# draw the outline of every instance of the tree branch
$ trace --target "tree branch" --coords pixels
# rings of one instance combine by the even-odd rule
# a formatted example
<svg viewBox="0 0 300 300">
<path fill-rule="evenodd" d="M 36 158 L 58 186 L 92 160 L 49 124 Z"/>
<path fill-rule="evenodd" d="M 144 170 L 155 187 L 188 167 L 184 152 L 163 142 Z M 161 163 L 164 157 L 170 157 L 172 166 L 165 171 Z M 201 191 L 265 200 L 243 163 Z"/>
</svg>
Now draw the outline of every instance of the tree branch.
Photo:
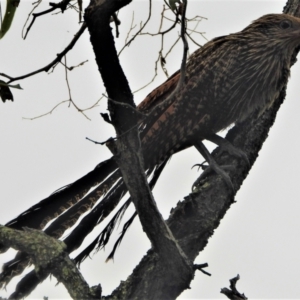
<svg viewBox="0 0 300 300">
<path fill-rule="evenodd" d="M 47 72 L 51 68 L 61 61 L 61 60 L 74 46 L 86 28 L 86 24 L 84 22 L 81 27 L 74 37 L 70 43 L 61 53 L 57 54 L 57 57 L 50 63 L 44 67 L 30 73 L 20 76 L 16 77 L 12 77 L 6 74 L 2 73 L 0 73 L 0 75 L 9 79 L 8 83 L 10 83 L 14 81 L 24 79 L 32 76 L 44 71 Z"/>
<path fill-rule="evenodd" d="M 70 2 L 72 0 L 62 0 L 61 2 L 57 3 L 51 3 L 50 1 L 49 5 L 52 7 L 50 9 L 43 11 L 39 13 L 36 13 L 32 14 L 33 18 L 31 22 L 27 28 L 26 31 L 24 38 L 25 40 L 27 36 L 37 17 L 39 17 L 46 14 L 50 13 L 55 10 L 57 9 L 61 9 L 61 12 L 63 12 L 66 10 L 67 6 Z M 27 21 L 26 22 L 27 24 Z"/>
<path fill-rule="evenodd" d="M 180 248 L 158 210 L 148 185 L 143 166 L 143 160 L 138 133 L 138 129 L 134 126 L 139 118 L 123 105 L 119 105 L 114 102 L 125 103 L 134 107 L 133 97 L 126 78 L 120 65 L 109 25 L 109 18 L 114 12 L 129 3 L 129 0 L 125 1 L 102 1 L 100 5 L 96 1 L 92 1 L 86 11 L 85 19 L 91 36 L 91 42 L 93 46 L 98 66 L 109 97 L 115 101 L 109 101 L 108 105 L 112 121 L 117 133 L 117 141 L 106 143 L 113 154 L 121 170 L 123 179 L 128 189 L 139 216 L 143 229 L 150 240 L 159 261 L 159 266 L 162 274 L 172 270 L 173 280 L 156 294 L 157 299 L 163 298 L 167 299 L 172 298 L 177 295 L 179 290 L 188 288 L 190 282 L 193 277 L 194 271 L 190 262 Z"/>
<path fill-rule="evenodd" d="M 222 288 L 221 291 L 221 293 L 227 296 L 227 298 L 231 299 L 232 300 L 246 300 L 248 299 L 245 295 L 240 293 L 237 289 L 236 286 L 237 281 L 241 278 L 240 277 L 238 274 L 237 276 L 231 279 L 230 280 L 230 289 L 226 288 Z"/>
<path fill-rule="evenodd" d="M 36 274 L 43 277 L 47 274 L 51 273 L 56 277 L 58 281 L 63 283 L 67 289 L 70 295 L 74 299 L 99 299 L 99 294 L 95 295 L 95 289 L 90 289 L 88 285 L 73 262 L 65 251 L 67 246 L 62 242 L 47 235 L 41 231 L 28 228 L 24 228 L 24 231 L 15 230 L 4 226 L 0 225 L 0 241 L 5 245 L 20 251 L 28 253 L 34 263 Z"/>
</svg>

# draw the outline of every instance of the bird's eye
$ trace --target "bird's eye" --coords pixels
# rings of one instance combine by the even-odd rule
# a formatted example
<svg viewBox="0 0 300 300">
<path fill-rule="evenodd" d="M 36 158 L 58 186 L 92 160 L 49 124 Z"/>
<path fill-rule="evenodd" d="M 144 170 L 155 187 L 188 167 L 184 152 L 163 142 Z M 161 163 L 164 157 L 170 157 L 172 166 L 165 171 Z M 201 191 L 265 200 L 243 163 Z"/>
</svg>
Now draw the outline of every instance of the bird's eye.
<svg viewBox="0 0 300 300">
<path fill-rule="evenodd" d="M 292 22 L 290 20 L 286 19 L 284 20 L 282 20 L 279 25 L 281 29 L 287 29 L 292 27 Z"/>
</svg>

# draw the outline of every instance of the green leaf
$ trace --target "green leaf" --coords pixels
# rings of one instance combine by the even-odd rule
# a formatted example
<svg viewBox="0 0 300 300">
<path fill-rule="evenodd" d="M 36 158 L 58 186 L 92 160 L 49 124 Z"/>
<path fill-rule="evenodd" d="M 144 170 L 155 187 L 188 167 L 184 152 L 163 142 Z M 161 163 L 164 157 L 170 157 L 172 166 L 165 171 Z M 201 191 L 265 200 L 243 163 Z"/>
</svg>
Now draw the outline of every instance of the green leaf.
<svg viewBox="0 0 300 300">
<path fill-rule="evenodd" d="M 6 33 L 9 29 L 12 23 L 15 13 L 16 10 L 19 4 L 20 0 L 7 0 L 6 10 L 3 21 L 1 25 L 0 34 L 0 39 L 3 38 Z"/>
</svg>

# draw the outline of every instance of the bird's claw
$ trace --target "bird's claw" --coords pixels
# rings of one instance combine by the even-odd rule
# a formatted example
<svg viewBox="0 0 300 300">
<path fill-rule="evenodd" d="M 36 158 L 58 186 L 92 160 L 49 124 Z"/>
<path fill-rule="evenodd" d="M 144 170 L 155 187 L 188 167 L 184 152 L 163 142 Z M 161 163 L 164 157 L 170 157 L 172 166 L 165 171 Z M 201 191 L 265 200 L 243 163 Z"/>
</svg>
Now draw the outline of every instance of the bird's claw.
<svg viewBox="0 0 300 300">
<path fill-rule="evenodd" d="M 204 169 L 209 168 L 207 167 L 209 166 L 204 164 L 208 162 L 204 161 L 204 162 L 200 164 L 196 164 L 191 167 L 192 170 L 194 167 L 198 167 L 198 172 L 201 167 L 202 170 L 206 170 Z"/>
<path fill-rule="evenodd" d="M 212 134 L 208 136 L 207 135 L 206 139 L 214 143 L 219 146 L 220 146 L 221 150 L 222 151 L 226 151 L 231 155 L 244 160 L 247 164 L 249 168 L 250 167 L 250 163 L 246 154 L 244 151 L 238 148 L 237 148 L 227 140 L 224 138 L 216 134 Z"/>
<path fill-rule="evenodd" d="M 227 165 L 220 167 L 218 164 L 214 163 L 208 166 L 207 166 L 197 180 L 193 183 L 192 187 L 192 191 L 194 191 L 201 181 L 206 177 L 213 172 L 214 172 L 221 176 L 230 190 L 233 192 L 235 191 L 234 187 L 229 175 L 223 170 L 228 170 L 233 169 L 233 166 L 229 165 Z M 196 163 L 195 167 L 197 165 Z M 199 165 L 202 166 L 202 164 Z"/>
<path fill-rule="evenodd" d="M 242 159 L 247 163 L 248 167 L 250 167 L 250 163 L 248 158 L 245 152 L 242 150 L 233 146 L 232 144 L 229 144 L 225 146 L 227 147 L 223 149 L 228 151 L 226 152 L 230 153 L 229 154 Z"/>
</svg>

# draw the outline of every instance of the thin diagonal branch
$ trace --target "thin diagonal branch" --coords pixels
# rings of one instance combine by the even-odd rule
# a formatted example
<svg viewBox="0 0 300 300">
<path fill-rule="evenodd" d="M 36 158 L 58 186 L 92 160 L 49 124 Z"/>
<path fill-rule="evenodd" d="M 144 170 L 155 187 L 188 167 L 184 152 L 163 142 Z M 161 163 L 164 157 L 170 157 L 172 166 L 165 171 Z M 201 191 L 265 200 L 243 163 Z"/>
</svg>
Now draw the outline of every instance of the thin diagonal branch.
<svg viewBox="0 0 300 300">
<path fill-rule="evenodd" d="M 37 17 L 39 17 L 46 14 L 50 13 L 55 10 L 57 9 L 61 9 L 61 12 L 63 12 L 66 10 L 67 6 L 71 0 L 62 0 L 61 2 L 57 3 L 51 3 L 50 1 L 49 5 L 52 7 L 48 9 L 39 13 L 36 13 L 32 14 L 33 18 L 31 22 L 27 28 L 26 31 L 25 36 L 22 38 L 26 39 L 27 36 Z M 27 21 L 26 22 L 24 26 L 26 25 Z"/>
<path fill-rule="evenodd" d="M 0 76 L 6 77 L 6 78 L 10 79 L 8 83 L 10 83 L 14 81 L 24 79 L 32 76 L 45 71 L 46 73 L 51 68 L 61 61 L 61 60 L 74 46 L 78 40 L 85 30 L 86 29 L 86 25 L 84 22 L 81 27 L 74 37 L 70 43 L 61 53 L 57 54 L 57 56 L 52 62 L 45 66 L 37 70 L 27 74 L 20 76 L 16 77 L 12 77 L 7 75 L 4 73 L 0 73 Z"/>
</svg>

